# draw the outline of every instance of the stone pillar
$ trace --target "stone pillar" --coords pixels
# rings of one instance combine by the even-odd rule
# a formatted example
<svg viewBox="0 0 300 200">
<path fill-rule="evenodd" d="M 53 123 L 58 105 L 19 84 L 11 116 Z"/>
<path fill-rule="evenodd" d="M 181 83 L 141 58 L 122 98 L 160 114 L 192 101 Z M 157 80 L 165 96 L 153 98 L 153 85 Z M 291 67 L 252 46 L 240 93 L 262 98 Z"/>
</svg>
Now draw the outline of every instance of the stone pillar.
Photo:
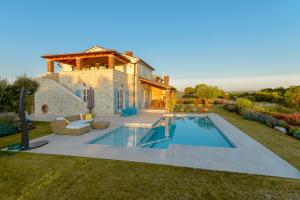
<svg viewBox="0 0 300 200">
<path fill-rule="evenodd" d="M 165 97 L 166 95 L 165 102 L 165 111 L 169 111 L 169 106 L 170 94 L 170 90 L 165 90 Z"/>
<path fill-rule="evenodd" d="M 82 70 L 82 65 L 83 63 L 81 58 L 76 58 L 76 64 L 75 69 L 78 70 Z"/>
<path fill-rule="evenodd" d="M 114 69 L 115 65 L 115 56 L 113 55 L 109 55 L 108 58 L 108 68 L 110 69 Z"/>
<path fill-rule="evenodd" d="M 54 62 L 52 61 L 47 61 L 47 73 L 49 74 L 53 74 L 54 72 Z"/>
<path fill-rule="evenodd" d="M 169 86 L 169 76 L 164 76 L 164 85 Z"/>
</svg>

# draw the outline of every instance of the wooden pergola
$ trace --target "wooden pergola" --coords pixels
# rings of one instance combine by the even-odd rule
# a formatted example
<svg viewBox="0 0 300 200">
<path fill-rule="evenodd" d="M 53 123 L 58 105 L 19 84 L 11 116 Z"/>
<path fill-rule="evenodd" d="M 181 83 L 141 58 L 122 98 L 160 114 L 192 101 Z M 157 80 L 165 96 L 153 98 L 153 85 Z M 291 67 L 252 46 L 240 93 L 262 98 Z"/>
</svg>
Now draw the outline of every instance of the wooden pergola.
<svg viewBox="0 0 300 200">
<path fill-rule="evenodd" d="M 175 88 L 169 85 L 169 77 L 167 76 L 164 77 L 164 82 L 162 83 L 157 81 L 151 80 L 141 77 L 138 78 L 140 82 L 141 83 L 150 86 L 152 91 L 153 91 L 155 87 L 157 91 L 157 88 L 160 92 L 161 91 L 159 95 L 161 95 L 161 97 L 165 97 L 164 101 L 163 101 L 165 106 L 165 110 L 169 111 L 168 110 L 168 105 L 169 99 L 173 99 L 175 98 L 175 94 L 176 90 Z M 152 99 L 153 103 L 155 103 L 156 99 Z M 150 103 L 152 104 L 152 102 Z M 152 105 L 150 106 L 152 107 Z"/>
<path fill-rule="evenodd" d="M 121 65 L 130 62 L 130 60 L 124 56 L 117 52 L 113 50 L 104 50 L 106 51 L 92 52 L 73 53 L 63 54 L 55 54 L 43 55 L 42 58 L 44 58 L 47 62 L 47 72 L 50 73 L 54 73 L 54 62 L 56 62 L 71 65 L 75 67 L 75 70 L 82 70 L 85 65 L 92 65 L 96 63 L 100 65 L 107 65 L 109 69 L 113 69 L 117 65 Z"/>
</svg>

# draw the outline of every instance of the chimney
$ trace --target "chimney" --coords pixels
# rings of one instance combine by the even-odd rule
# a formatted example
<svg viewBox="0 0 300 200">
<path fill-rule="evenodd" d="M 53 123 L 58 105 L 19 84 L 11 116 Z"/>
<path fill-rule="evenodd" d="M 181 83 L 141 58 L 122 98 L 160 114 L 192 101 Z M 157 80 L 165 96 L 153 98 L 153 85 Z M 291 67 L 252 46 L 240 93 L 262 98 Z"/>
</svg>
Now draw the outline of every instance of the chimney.
<svg viewBox="0 0 300 200">
<path fill-rule="evenodd" d="M 126 51 L 124 54 L 129 56 L 133 56 L 133 52 L 131 51 Z"/>
<path fill-rule="evenodd" d="M 164 76 L 164 85 L 169 86 L 169 76 Z"/>
</svg>

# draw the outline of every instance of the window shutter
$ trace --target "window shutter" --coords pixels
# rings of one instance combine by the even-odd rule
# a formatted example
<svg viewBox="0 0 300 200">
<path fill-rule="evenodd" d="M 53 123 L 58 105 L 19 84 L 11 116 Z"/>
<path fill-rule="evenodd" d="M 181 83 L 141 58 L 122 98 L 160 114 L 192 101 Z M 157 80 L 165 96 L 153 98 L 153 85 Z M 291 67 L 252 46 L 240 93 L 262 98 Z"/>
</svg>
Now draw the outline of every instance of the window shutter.
<svg viewBox="0 0 300 200">
<path fill-rule="evenodd" d="M 128 108 L 129 106 L 129 93 L 127 89 L 125 92 L 125 107 Z"/>
<path fill-rule="evenodd" d="M 76 93 L 75 91 L 76 96 L 80 97 L 81 99 L 81 90 L 80 89 L 76 89 Z"/>
</svg>

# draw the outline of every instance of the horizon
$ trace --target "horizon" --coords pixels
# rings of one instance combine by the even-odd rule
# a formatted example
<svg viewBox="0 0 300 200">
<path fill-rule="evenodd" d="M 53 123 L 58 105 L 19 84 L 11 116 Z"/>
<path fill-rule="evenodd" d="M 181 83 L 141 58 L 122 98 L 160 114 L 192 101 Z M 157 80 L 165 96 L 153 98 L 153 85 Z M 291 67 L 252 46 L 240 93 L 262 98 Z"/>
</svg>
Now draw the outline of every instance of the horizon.
<svg viewBox="0 0 300 200">
<path fill-rule="evenodd" d="M 170 1 L 161 2 L 157 1 L 146 2 L 132 1 L 115 3 L 91 1 L 83 3 L 64 1 L 57 8 L 55 1 L 47 2 L 31 1 L 18 1 L 3 2 L 0 11 L 0 24 L 4 27 L 0 34 L 0 41 L 2 45 L 0 53 L 1 78 L 12 80 L 19 75 L 25 74 L 34 77 L 46 72 L 46 63 L 40 56 L 44 54 L 79 52 L 96 45 L 122 52 L 130 50 L 154 67 L 158 75 L 170 74 L 170 83 L 181 91 L 186 87 L 202 83 L 218 86 L 226 91 L 241 91 L 258 90 L 264 88 L 287 87 L 293 85 L 300 85 L 300 37 L 300 2 L 291 0 L 287 1 L 205 1 L 190 1 L 186 3 Z M 181 12 L 186 9 L 190 12 Z"/>
</svg>

